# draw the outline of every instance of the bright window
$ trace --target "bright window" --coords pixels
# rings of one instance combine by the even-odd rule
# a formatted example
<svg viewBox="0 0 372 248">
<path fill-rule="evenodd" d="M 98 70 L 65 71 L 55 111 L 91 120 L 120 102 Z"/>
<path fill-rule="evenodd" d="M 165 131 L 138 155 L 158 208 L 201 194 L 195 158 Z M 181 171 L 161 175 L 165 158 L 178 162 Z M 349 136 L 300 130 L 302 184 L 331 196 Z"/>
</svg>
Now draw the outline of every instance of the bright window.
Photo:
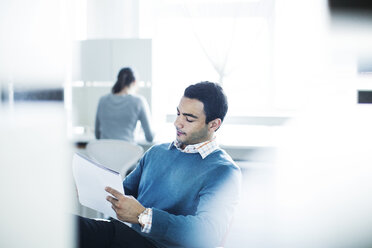
<svg viewBox="0 0 372 248">
<path fill-rule="evenodd" d="M 230 108 L 229 115 L 238 116 L 247 116 L 260 111 L 272 111 L 271 99 L 272 91 L 271 81 L 272 73 L 272 32 L 271 15 L 273 6 L 269 5 L 269 1 L 190 1 L 158 1 L 142 0 L 140 6 L 140 38 L 151 38 L 153 42 L 153 111 L 155 116 L 165 116 L 169 114 L 175 114 L 175 109 L 185 87 L 189 84 L 207 80 L 222 83 L 228 96 Z"/>
</svg>

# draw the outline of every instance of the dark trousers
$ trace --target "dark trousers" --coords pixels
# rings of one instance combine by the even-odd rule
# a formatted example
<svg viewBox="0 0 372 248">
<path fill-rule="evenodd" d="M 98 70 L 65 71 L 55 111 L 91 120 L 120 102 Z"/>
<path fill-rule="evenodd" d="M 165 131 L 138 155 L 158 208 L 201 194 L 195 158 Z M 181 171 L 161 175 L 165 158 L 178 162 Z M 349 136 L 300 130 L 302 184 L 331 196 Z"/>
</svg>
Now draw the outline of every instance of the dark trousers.
<svg viewBox="0 0 372 248">
<path fill-rule="evenodd" d="M 77 222 L 79 235 L 78 236 L 78 244 L 80 248 L 143 248 L 157 248 L 150 241 L 123 223 L 115 220 L 107 221 L 90 219 L 79 216 L 77 216 Z"/>
</svg>

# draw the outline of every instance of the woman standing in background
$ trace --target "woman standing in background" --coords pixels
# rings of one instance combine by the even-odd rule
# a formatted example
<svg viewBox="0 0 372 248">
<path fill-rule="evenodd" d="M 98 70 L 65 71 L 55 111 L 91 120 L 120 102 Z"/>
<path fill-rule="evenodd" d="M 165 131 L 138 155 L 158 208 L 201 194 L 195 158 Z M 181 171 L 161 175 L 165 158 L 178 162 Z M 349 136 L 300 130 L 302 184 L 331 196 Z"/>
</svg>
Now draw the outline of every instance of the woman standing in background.
<svg viewBox="0 0 372 248">
<path fill-rule="evenodd" d="M 96 115 L 95 128 L 95 135 L 97 139 L 117 139 L 134 142 L 134 132 L 138 120 L 139 120 L 144 131 L 146 140 L 149 142 L 153 142 L 153 133 L 151 129 L 148 103 L 146 101 L 143 97 L 134 95 L 130 93 L 136 82 L 133 72 L 130 67 L 120 69 L 115 85 L 112 88 L 112 93 L 102 96 L 99 101 Z"/>
</svg>

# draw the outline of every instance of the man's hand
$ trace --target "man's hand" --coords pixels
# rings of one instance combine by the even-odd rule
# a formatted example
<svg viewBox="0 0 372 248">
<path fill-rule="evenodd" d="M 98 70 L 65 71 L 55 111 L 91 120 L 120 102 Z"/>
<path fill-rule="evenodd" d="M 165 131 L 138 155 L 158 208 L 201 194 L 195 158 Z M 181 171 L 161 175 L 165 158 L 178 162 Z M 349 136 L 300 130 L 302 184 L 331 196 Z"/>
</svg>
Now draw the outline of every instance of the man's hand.
<svg viewBox="0 0 372 248">
<path fill-rule="evenodd" d="M 130 196 L 126 196 L 117 191 L 116 190 L 106 186 L 105 190 L 109 193 L 115 197 L 109 196 L 106 197 L 107 201 L 109 201 L 112 205 L 112 207 L 116 213 L 118 218 L 119 219 L 125 222 L 134 223 L 138 223 L 138 215 L 144 211 L 145 209 L 134 197 Z"/>
</svg>

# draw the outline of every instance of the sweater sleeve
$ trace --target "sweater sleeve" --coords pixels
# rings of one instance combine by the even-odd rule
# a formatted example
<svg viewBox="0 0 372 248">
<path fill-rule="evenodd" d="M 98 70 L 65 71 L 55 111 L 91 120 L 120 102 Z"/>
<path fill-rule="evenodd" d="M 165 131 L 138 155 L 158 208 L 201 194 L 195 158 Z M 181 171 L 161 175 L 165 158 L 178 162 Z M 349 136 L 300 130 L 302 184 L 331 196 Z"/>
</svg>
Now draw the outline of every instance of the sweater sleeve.
<svg viewBox="0 0 372 248">
<path fill-rule="evenodd" d="M 130 195 L 136 198 L 137 198 L 138 194 L 138 188 L 142 172 L 144 160 L 145 160 L 145 156 L 141 158 L 141 159 L 138 163 L 135 169 L 124 179 L 123 184 L 125 195 Z"/>
<path fill-rule="evenodd" d="M 195 215 L 175 215 L 159 209 L 153 208 L 152 225 L 151 231 L 149 237 L 166 240 L 177 246 L 188 247 L 214 247 L 219 246 L 227 231 L 233 215 L 234 210 L 239 198 L 240 190 L 241 174 L 239 169 L 226 166 L 221 166 L 208 175 L 209 180 L 201 190 L 199 194 L 199 202 Z"/>
<path fill-rule="evenodd" d="M 152 142 L 154 137 L 151 127 L 150 120 L 150 114 L 149 107 L 145 99 L 141 98 L 140 104 L 141 104 L 139 115 L 139 117 L 138 117 L 141 123 L 141 125 L 144 131 L 146 140 L 149 142 Z"/>
</svg>

